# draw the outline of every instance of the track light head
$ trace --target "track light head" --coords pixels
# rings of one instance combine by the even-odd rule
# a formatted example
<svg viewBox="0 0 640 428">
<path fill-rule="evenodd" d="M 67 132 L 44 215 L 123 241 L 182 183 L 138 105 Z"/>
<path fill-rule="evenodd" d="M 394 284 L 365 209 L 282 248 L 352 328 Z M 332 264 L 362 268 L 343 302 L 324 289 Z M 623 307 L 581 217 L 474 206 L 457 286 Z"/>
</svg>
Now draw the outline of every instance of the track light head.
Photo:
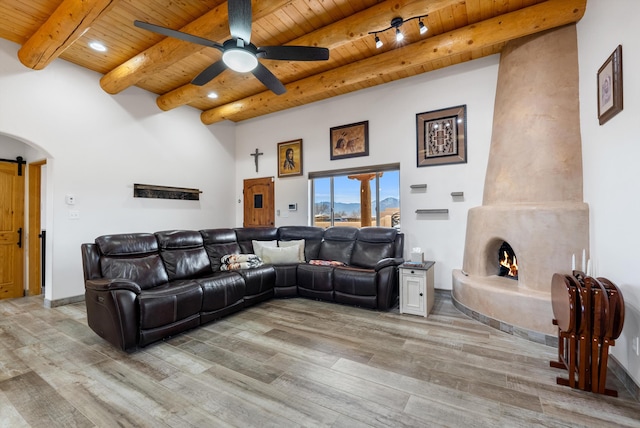
<svg viewBox="0 0 640 428">
<path fill-rule="evenodd" d="M 375 45 L 378 49 L 382 47 L 383 45 L 383 43 L 377 35 L 375 37 Z"/>
<path fill-rule="evenodd" d="M 428 31 L 428 27 L 421 21 L 423 20 L 419 20 L 419 30 L 420 34 L 424 34 Z"/>
<path fill-rule="evenodd" d="M 397 29 L 396 27 L 396 41 L 399 42 L 403 40 L 404 36 L 398 27 Z"/>
</svg>

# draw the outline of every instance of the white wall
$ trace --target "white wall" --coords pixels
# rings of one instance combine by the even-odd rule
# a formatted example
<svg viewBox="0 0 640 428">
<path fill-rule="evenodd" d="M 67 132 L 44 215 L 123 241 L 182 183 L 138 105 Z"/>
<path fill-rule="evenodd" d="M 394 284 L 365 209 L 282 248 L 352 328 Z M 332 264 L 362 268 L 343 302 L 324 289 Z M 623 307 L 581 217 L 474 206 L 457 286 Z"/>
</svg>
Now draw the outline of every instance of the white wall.
<svg viewBox="0 0 640 428">
<path fill-rule="evenodd" d="M 640 228 L 637 223 L 640 218 L 640 198 L 638 194 L 640 175 L 638 164 L 640 157 L 640 135 L 636 127 L 640 113 L 640 82 L 637 77 L 640 66 L 640 28 L 630 17 L 640 16 L 640 3 L 636 0 L 617 0 L 613 2 L 601 0 L 590 0 L 584 17 L 578 24 L 581 112 L 584 176 L 584 197 L 590 208 L 590 250 L 596 275 L 608 278 L 621 288 L 626 304 L 625 324 L 622 334 L 611 351 L 636 381 L 640 385 L 640 358 L 632 350 L 631 341 L 640 335 L 640 276 L 636 269 L 640 256 Z M 620 43 L 622 45 L 624 102 L 624 110 L 600 127 L 597 116 L 597 93 L 596 78 L 598 70 Z"/>
<path fill-rule="evenodd" d="M 482 204 L 482 196 L 491 136 L 492 118 L 499 57 L 496 55 L 481 59 L 300 107 L 239 123 L 236 129 L 236 201 L 242 199 L 242 179 L 269 176 L 276 177 L 275 190 L 276 208 L 290 216 L 276 218 L 276 225 L 307 225 L 309 212 L 307 172 L 400 162 L 401 210 L 401 226 L 406 238 L 405 255 L 414 247 L 422 247 L 426 259 L 436 261 L 436 288 L 451 289 L 452 269 L 461 267 L 464 247 L 468 209 Z M 467 163 L 417 168 L 416 137 L 416 114 L 463 104 L 467 104 Z M 330 161 L 329 153 L 329 131 L 331 127 L 357 122 L 369 120 L 369 156 Z M 303 138 L 303 176 L 277 179 L 277 142 Z M 415 215 L 415 209 L 448 208 L 450 215 Z M 260 160 L 260 171 L 256 174 L 252 154 L 258 147 L 264 154 Z M 427 193 L 410 193 L 409 185 L 427 183 Z M 464 200 L 454 202 L 450 194 L 455 191 L 464 191 Z M 237 203 L 236 224 L 242 225 L 242 205 Z M 298 211 L 293 213 L 287 211 L 288 204 L 298 202 Z"/>
<path fill-rule="evenodd" d="M 37 148 L 29 146 L 11 137 L 0 134 L 0 158 L 14 160 L 19 156 L 22 156 L 24 160 L 28 163 L 45 159 L 46 154 Z"/>
<path fill-rule="evenodd" d="M 199 120 L 199 111 L 187 107 L 164 113 L 156 107 L 154 95 L 135 87 L 115 96 L 105 93 L 99 86 L 99 74 L 93 73 L 61 60 L 56 61 L 42 71 L 33 71 L 22 66 L 17 59 L 18 45 L 0 39 L 0 134 L 5 136 L 0 140 L 1 152 L 19 150 L 23 142 L 47 155 L 47 240 L 51 247 L 48 252 L 52 266 L 49 270 L 45 299 L 59 300 L 84 294 L 80 252 L 80 243 L 93 241 L 100 234 L 134 232 L 152 232 L 164 229 L 226 227 L 234 223 L 234 190 L 228 183 L 234 175 L 234 126 L 226 124 L 206 128 Z M 133 198 L 133 183 L 197 188 L 201 189 L 200 201 L 191 201 Z M 72 207 L 65 204 L 65 194 L 74 194 L 77 202 Z M 69 220 L 69 209 L 79 210 L 80 220 Z"/>
</svg>

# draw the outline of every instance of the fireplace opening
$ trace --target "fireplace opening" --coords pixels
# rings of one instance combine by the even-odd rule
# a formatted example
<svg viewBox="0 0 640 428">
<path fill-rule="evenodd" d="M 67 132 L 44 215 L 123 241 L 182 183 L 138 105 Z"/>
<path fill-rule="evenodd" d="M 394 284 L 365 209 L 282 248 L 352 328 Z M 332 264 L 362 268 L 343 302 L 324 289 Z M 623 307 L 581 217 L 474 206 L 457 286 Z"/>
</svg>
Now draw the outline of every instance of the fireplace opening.
<svg viewBox="0 0 640 428">
<path fill-rule="evenodd" d="M 498 254 L 498 259 L 500 268 L 499 271 L 499 276 L 505 277 L 511 279 L 518 280 L 518 272 L 517 259 L 515 253 L 510 245 L 505 241 L 500 247 Z"/>
</svg>

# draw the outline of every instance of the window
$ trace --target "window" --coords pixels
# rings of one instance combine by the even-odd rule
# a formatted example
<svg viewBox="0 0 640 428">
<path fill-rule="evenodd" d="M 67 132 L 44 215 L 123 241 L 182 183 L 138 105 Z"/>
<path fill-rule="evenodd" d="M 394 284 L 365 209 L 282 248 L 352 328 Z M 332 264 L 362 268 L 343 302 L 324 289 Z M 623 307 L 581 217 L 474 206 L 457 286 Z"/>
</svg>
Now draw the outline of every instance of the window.
<svg viewBox="0 0 640 428">
<path fill-rule="evenodd" d="M 399 164 L 392 164 L 372 167 L 333 171 L 315 172 L 309 174 L 311 186 L 312 225 L 323 227 L 336 226 L 352 226 L 356 227 L 373 226 L 400 227 L 399 174 Z"/>
</svg>

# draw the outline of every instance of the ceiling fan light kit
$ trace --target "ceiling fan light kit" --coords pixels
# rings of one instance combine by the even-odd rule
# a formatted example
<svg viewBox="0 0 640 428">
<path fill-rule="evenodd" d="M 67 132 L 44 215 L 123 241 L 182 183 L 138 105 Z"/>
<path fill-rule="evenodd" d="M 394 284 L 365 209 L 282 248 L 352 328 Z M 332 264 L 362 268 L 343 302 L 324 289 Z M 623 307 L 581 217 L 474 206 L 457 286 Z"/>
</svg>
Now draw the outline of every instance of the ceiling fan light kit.
<svg viewBox="0 0 640 428">
<path fill-rule="evenodd" d="M 222 56 L 222 60 L 227 67 L 237 72 L 244 73 L 254 70 L 258 64 L 258 60 L 256 54 L 257 51 L 253 45 L 244 45 L 242 39 L 237 39 L 237 44 L 232 40 L 225 42 Z M 228 44 L 232 46 L 228 48 Z"/>
<path fill-rule="evenodd" d="M 405 23 L 412 20 L 417 19 L 419 20 L 419 31 L 421 35 L 425 35 L 429 28 L 424 24 L 425 23 L 421 20 L 429 16 L 427 15 L 420 15 L 418 16 L 412 17 L 405 20 L 400 17 L 396 17 L 391 20 L 389 27 L 380 30 L 374 31 L 367 33 L 374 35 L 375 45 L 378 49 L 382 47 L 383 43 L 378 36 L 378 34 L 389 30 L 395 27 L 395 37 L 397 42 L 404 40 L 404 35 L 400 29 L 401 26 Z"/>
<path fill-rule="evenodd" d="M 200 86 L 205 85 L 228 68 L 234 71 L 242 73 L 250 72 L 263 84 L 275 94 L 280 95 L 286 92 L 286 88 L 275 75 L 259 62 L 259 58 L 290 61 L 313 61 L 329 59 L 329 50 L 323 47 L 286 45 L 282 46 L 264 46 L 259 48 L 250 42 L 252 21 L 251 0 L 236 0 L 227 2 L 230 33 L 231 37 L 222 44 L 201 37 L 164 27 L 136 20 L 134 26 L 167 36 L 217 49 L 222 52 L 222 58 L 209 66 L 192 79 L 191 84 Z"/>
</svg>

